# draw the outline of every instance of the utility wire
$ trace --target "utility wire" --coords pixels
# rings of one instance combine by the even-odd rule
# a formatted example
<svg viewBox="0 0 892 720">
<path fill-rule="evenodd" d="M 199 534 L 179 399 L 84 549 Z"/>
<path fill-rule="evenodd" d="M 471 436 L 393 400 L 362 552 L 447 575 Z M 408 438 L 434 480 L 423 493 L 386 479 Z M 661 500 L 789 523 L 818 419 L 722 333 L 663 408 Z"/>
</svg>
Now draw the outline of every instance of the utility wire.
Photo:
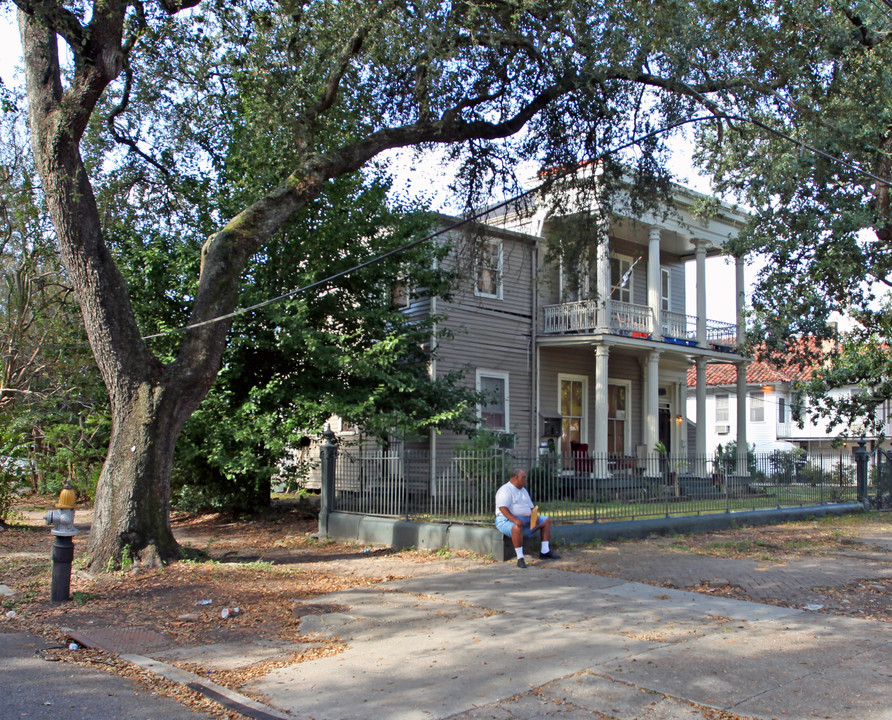
<svg viewBox="0 0 892 720">
<path fill-rule="evenodd" d="M 721 112 L 715 112 L 709 115 L 690 118 L 672 123 L 664 127 L 634 138 L 554 175 L 547 180 L 526 191 L 467 216 L 446 227 L 411 242 L 320 280 L 258 303 L 214 318 L 143 337 L 143 341 L 155 339 L 198 328 L 242 315 L 322 286 L 425 243 L 519 201 L 564 178 L 576 173 L 579 167 L 596 163 L 611 155 L 683 126 L 699 122 L 721 120 L 751 124 L 795 145 L 885 185 L 892 185 L 892 181 L 867 171 L 855 163 L 849 162 L 794 138 L 758 120 Z M 892 0 L 882 1 L 892 8 Z"/>
</svg>

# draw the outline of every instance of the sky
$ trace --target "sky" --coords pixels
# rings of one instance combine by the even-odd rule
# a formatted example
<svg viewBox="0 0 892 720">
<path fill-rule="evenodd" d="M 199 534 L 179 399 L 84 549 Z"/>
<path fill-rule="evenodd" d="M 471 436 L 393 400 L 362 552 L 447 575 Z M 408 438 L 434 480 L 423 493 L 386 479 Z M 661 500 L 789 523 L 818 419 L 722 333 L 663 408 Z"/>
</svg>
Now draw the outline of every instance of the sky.
<svg viewBox="0 0 892 720">
<path fill-rule="evenodd" d="M 410 192 L 420 192 L 431 201 L 433 208 L 447 213 L 455 209 L 451 205 L 448 190 L 443 180 L 443 165 L 437 162 L 407 162 L 401 162 L 397 170 L 397 184 Z M 735 322 L 735 309 L 734 302 L 735 272 L 734 265 L 721 258 L 707 259 L 707 294 L 710 319 L 731 323 Z M 0 9 L 0 78 L 7 86 L 23 82 L 20 74 L 15 72 L 20 63 L 21 48 L 14 12 L 9 4 L 1 4 Z M 699 192 L 710 194 L 708 179 L 698 175 L 690 165 L 691 147 L 678 140 L 668 167 L 676 176 L 681 184 Z M 686 300 L 687 314 L 696 314 L 696 291 L 694 262 L 690 262 L 687 268 L 686 286 L 687 294 Z M 747 284 L 752 286 L 758 266 L 748 265 L 745 271 Z"/>
</svg>

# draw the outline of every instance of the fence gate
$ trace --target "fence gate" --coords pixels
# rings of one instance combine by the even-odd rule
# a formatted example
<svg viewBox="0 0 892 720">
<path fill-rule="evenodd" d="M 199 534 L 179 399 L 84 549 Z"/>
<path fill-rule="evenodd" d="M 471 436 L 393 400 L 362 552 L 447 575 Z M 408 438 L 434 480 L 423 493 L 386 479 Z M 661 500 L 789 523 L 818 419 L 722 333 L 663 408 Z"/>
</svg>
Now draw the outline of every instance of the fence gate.
<svg viewBox="0 0 892 720">
<path fill-rule="evenodd" d="M 892 508 L 892 451 L 877 450 L 877 458 L 876 467 L 877 471 L 876 480 L 876 497 L 875 501 L 878 508 Z"/>
</svg>

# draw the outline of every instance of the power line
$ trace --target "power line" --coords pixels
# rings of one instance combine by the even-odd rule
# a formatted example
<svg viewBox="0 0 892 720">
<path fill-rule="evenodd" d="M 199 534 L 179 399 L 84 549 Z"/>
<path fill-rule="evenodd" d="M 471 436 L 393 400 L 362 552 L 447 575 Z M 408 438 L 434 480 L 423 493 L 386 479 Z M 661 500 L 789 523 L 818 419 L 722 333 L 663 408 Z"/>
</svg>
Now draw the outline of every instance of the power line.
<svg viewBox="0 0 892 720">
<path fill-rule="evenodd" d="M 664 127 L 634 138 L 554 175 L 547 180 L 526 191 L 467 216 L 448 226 L 417 240 L 411 242 L 320 280 L 264 301 L 214 318 L 143 337 L 145 341 L 187 331 L 239 316 L 317 288 L 425 243 L 503 208 L 537 192 L 546 186 L 576 173 L 579 167 L 595 164 L 607 157 L 688 124 L 720 120 L 750 124 L 808 151 L 885 185 L 892 185 L 892 181 L 874 174 L 862 168 L 857 164 L 844 160 L 794 138 L 758 120 L 726 113 L 722 111 L 674 122 Z M 883 0 L 891 9 L 892 0 Z"/>
</svg>

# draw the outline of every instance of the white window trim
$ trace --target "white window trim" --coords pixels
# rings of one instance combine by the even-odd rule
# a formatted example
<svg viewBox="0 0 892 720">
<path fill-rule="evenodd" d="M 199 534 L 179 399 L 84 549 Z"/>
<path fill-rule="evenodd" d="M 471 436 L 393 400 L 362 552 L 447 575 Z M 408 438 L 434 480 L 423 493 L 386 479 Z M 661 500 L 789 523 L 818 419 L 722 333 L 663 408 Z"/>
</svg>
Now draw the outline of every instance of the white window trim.
<svg viewBox="0 0 892 720">
<path fill-rule="evenodd" d="M 563 381 L 581 382 L 582 386 L 582 414 L 580 424 L 580 437 L 584 443 L 587 437 L 588 409 L 588 377 L 584 375 L 580 375 L 564 373 L 559 373 L 557 383 L 557 408 L 558 414 L 563 418 L 561 411 L 561 386 Z M 560 450 L 569 452 L 570 448 L 559 448 Z"/>
<path fill-rule="evenodd" d="M 510 384 L 508 372 L 483 369 L 476 369 L 475 385 L 477 392 L 481 392 L 481 378 L 485 377 L 502 379 L 504 383 L 505 427 L 500 429 L 486 427 L 497 432 L 510 432 Z M 477 417 L 482 419 L 483 405 L 477 404 Z"/>
<path fill-rule="evenodd" d="M 635 261 L 633 257 L 627 255 L 615 253 L 610 253 L 610 259 L 615 259 L 621 262 L 627 262 L 631 269 Z M 634 286 L 635 288 L 634 277 L 634 268 L 629 275 L 628 285 L 629 303 L 634 303 L 635 299 Z M 608 279 L 610 286 L 609 299 L 613 299 L 614 284 L 612 276 Z M 615 290 L 620 291 L 619 286 Z"/>
<path fill-rule="evenodd" d="M 670 270 L 668 267 L 661 267 L 660 280 L 660 285 L 661 307 L 663 311 L 670 312 L 672 311 L 672 306 L 671 302 L 672 296 L 672 278 Z M 665 280 L 666 294 L 663 296 L 663 277 Z"/>
<path fill-rule="evenodd" d="M 608 378 L 607 385 L 623 386 L 626 390 L 626 401 L 627 405 L 624 429 L 624 447 L 627 448 L 627 454 L 632 455 L 631 448 L 631 427 L 632 423 L 631 412 L 631 390 L 632 382 L 628 380 Z M 606 419 L 609 421 L 609 417 Z"/>
<path fill-rule="evenodd" d="M 495 245 L 497 248 L 497 272 L 496 293 L 494 294 L 484 292 L 479 289 L 479 264 L 474 275 L 474 292 L 475 296 L 503 300 L 503 271 L 504 253 L 503 240 L 489 238 L 483 241 L 488 247 Z"/>
<path fill-rule="evenodd" d="M 575 287 L 570 287 L 567 265 L 562 256 L 559 263 L 559 299 L 560 303 L 575 302 L 590 299 L 592 295 L 592 280 L 590 272 L 584 267 L 579 268 L 577 277 Z M 576 300 L 570 300 L 567 296 L 571 294 L 577 295 Z"/>
<path fill-rule="evenodd" d="M 730 393 L 715 393 L 715 424 L 730 424 L 731 413 L 730 398 Z M 724 399 L 725 403 L 723 410 L 726 417 L 722 418 L 719 417 L 720 404 L 719 401 L 720 398 Z"/>
<path fill-rule="evenodd" d="M 753 391 L 748 394 L 749 404 L 749 411 L 748 418 L 751 423 L 764 423 L 766 419 L 766 409 L 767 405 L 765 399 L 765 393 L 762 391 Z M 762 419 L 760 420 L 754 418 L 754 413 L 756 408 L 754 401 L 758 395 L 761 402 Z"/>
</svg>

